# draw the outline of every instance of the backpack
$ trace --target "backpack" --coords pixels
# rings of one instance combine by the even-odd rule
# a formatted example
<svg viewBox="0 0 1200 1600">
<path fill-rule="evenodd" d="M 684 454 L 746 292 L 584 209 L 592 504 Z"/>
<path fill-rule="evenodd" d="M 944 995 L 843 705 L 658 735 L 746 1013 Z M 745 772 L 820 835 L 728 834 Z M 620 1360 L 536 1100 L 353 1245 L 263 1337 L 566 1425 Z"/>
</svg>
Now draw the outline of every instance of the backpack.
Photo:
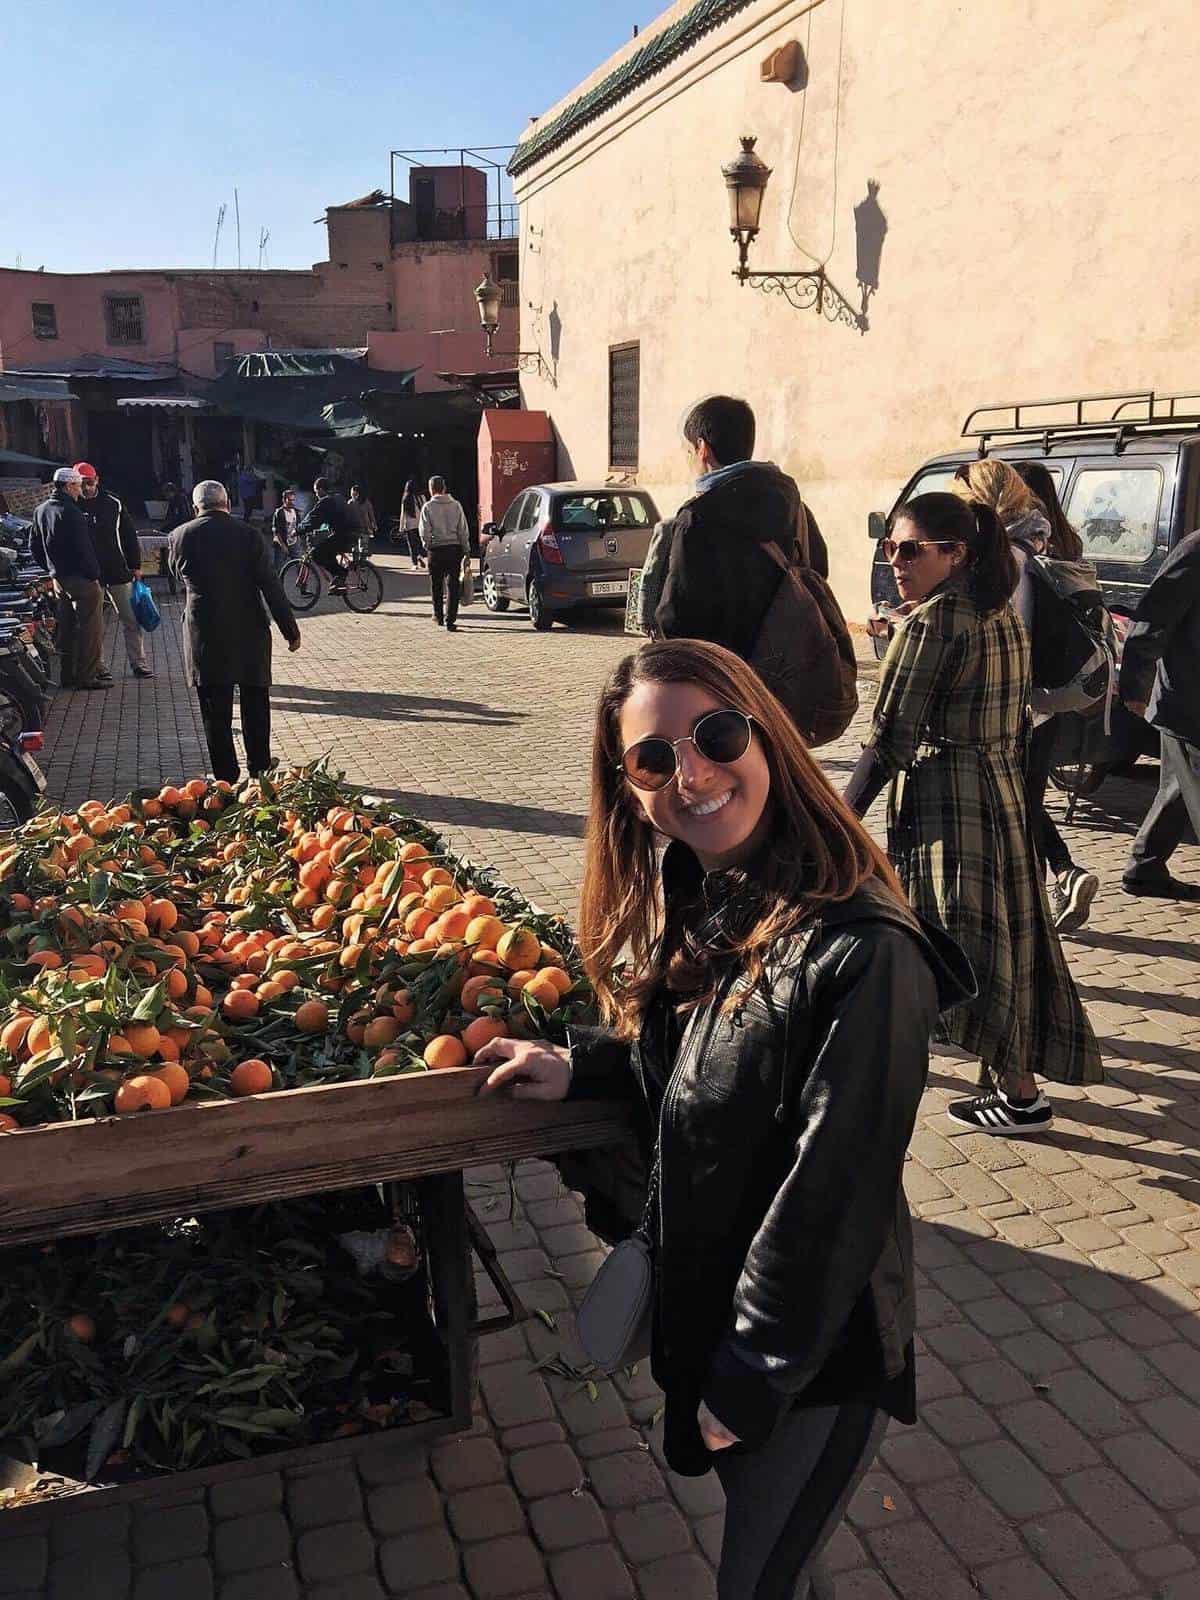
<svg viewBox="0 0 1200 1600">
<path fill-rule="evenodd" d="M 768 606 L 747 660 L 784 706 L 810 746 L 819 747 L 836 739 L 846 730 L 858 707 L 856 655 L 847 624 L 828 583 L 807 564 L 808 534 L 806 511 L 801 503 L 797 521 L 798 560 L 790 561 L 776 542 L 761 545 L 763 552 L 781 568 L 784 576 Z"/>
<path fill-rule="evenodd" d="M 1034 712 L 1047 714 L 1096 713 L 1108 705 L 1116 678 L 1117 654 L 1115 630 L 1105 606 L 1094 568 L 1085 561 L 1074 562 L 1027 552 L 1026 569 L 1033 583 L 1034 619 L 1031 655 Z"/>
</svg>

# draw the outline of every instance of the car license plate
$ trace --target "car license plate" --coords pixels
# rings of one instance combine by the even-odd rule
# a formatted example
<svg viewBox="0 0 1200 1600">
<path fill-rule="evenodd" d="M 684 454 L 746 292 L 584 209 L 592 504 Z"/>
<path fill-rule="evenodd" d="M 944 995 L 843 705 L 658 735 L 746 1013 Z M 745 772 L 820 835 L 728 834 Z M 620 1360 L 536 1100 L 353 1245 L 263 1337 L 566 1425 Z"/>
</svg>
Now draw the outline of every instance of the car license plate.
<svg viewBox="0 0 1200 1600">
<path fill-rule="evenodd" d="M 44 792 L 46 787 L 46 779 L 36 761 L 26 752 L 21 752 L 21 760 L 32 778 L 39 793 Z"/>
<path fill-rule="evenodd" d="M 590 593 L 595 596 L 622 596 L 627 593 L 628 585 L 627 581 L 604 581 L 590 583 Z"/>
</svg>

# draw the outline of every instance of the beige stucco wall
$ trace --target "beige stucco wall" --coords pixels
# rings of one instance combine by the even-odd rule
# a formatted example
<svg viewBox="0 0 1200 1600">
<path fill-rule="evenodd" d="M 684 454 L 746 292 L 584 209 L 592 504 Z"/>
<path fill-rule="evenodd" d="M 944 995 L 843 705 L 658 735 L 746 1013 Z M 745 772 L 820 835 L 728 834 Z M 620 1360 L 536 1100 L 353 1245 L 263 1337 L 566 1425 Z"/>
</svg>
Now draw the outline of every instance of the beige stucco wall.
<svg viewBox="0 0 1200 1600">
<path fill-rule="evenodd" d="M 560 441 L 560 471 L 584 477 L 607 473 L 607 347 L 635 338 L 641 345 L 641 433 L 638 477 L 670 512 L 687 493 L 678 424 L 691 401 L 715 389 L 745 395 L 759 414 L 758 455 L 773 458 L 799 478 L 830 543 L 834 581 L 849 616 L 866 614 L 867 512 L 885 508 L 922 458 L 955 443 L 965 412 L 982 402 L 1151 386 L 1161 391 L 1200 389 L 1200 270 L 1193 171 L 1200 142 L 1200 39 L 1194 0 L 911 0 L 903 6 L 873 0 L 758 0 L 517 180 L 522 232 L 522 345 L 554 361 L 557 385 L 533 373 L 522 379 L 526 405 L 550 412 Z M 826 259 L 830 279 L 858 304 L 855 210 L 875 179 L 887 229 L 865 335 L 736 283 L 721 168 L 744 132 L 758 135 L 758 151 L 773 169 L 751 266 L 794 269 Z M 809 85 L 803 90 L 758 81 L 761 59 L 792 38 L 804 46 Z M 687 11 L 682 0 L 655 27 Z"/>
</svg>

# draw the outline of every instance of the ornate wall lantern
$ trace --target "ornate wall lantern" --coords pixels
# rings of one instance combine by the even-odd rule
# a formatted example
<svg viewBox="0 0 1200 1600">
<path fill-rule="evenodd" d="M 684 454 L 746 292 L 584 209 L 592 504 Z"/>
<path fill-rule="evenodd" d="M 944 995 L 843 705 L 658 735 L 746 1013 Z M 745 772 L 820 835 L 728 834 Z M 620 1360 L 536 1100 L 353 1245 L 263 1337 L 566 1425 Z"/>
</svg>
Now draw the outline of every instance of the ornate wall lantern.
<svg viewBox="0 0 1200 1600">
<path fill-rule="evenodd" d="M 551 376 L 550 370 L 539 351 L 495 351 L 494 340 L 500 326 L 500 310 L 503 292 L 501 286 L 492 280 L 489 273 L 485 271 L 484 278 L 474 291 L 486 343 L 486 352 L 489 358 L 496 357 L 515 360 L 518 370 L 527 372 L 534 371 L 545 377 Z"/>
<path fill-rule="evenodd" d="M 864 333 L 867 325 L 866 317 L 852 306 L 828 278 L 823 266 L 806 270 L 770 271 L 751 271 L 748 266 L 748 250 L 759 231 L 764 194 L 772 171 L 755 151 L 756 136 L 741 136 L 741 151 L 721 168 L 730 206 L 730 232 L 738 246 L 738 264 L 732 273 L 742 285 L 749 283 L 767 293 L 778 293 L 797 309 L 814 308 L 831 321 L 841 321 Z"/>
</svg>

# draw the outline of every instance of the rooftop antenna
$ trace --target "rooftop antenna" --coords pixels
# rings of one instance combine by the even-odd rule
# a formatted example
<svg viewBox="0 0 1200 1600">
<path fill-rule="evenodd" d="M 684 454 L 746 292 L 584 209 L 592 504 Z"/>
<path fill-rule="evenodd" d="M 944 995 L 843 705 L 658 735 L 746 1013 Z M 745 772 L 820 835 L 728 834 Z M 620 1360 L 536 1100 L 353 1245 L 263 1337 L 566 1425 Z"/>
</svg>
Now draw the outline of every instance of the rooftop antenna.
<svg viewBox="0 0 1200 1600">
<path fill-rule="evenodd" d="M 213 271 L 217 266 L 219 239 L 226 211 L 225 203 L 221 203 L 218 209 L 212 259 Z"/>
<path fill-rule="evenodd" d="M 259 270 L 262 270 L 264 258 L 265 248 L 270 236 L 269 230 L 264 227 L 260 230 L 259 245 L 259 257 L 258 262 Z"/>
<path fill-rule="evenodd" d="M 240 271 L 241 268 L 240 215 L 240 209 L 237 189 L 235 186 L 235 218 L 236 240 L 237 266 Z"/>
</svg>

